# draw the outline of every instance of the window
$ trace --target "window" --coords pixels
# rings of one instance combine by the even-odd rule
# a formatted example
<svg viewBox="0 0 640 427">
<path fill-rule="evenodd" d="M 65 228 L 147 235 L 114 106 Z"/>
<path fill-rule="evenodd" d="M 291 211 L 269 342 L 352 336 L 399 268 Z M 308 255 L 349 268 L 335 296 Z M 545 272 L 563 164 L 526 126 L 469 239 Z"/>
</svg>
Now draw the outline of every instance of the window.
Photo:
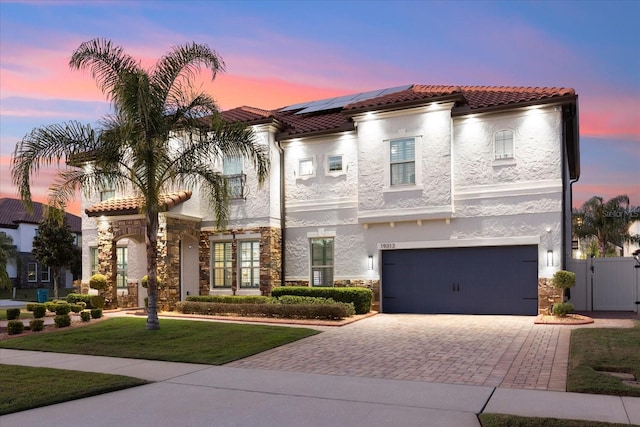
<svg viewBox="0 0 640 427">
<path fill-rule="evenodd" d="M 27 273 L 28 282 L 37 282 L 37 263 L 33 262 L 29 262 L 28 264 Z"/>
<path fill-rule="evenodd" d="M 330 172 L 342 172 L 343 170 L 343 156 L 341 155 L 329 155 L 327 158 L 327 171 Z"/>
<path fill-rule="evenodd" d="M 244 192 L 245 176 L 243 173 L 242 162 L 242 158 L 238 156 L 232 156 L 223 158 L 223 174 L 226 178 L 229 189 L 229 196 L 233 199 L 237 199 L 244 198 Z"/>
<path fill-rule="evenodd" d="M 51 272 L 50 268 L 46 267 L 41 267 L 41 282 L 50 282 L 51 278 Z"/>
<path fill-rule="evenodd" d="M 390 174 L 391 172 L 390 182 L 391 186 L 398 185 L 415 184 L 415 138 L 403 138 L 401 139 L 395 139 L 390 141 Z"/>
<path fill-rule="evenodd" d="M 128 247 L 117 247 L 116 249 L 117 261 L 117 265 L 116 282 L 118 288 L 126 288 L 127 286 L 128 255 Z"/>
<path fill-rule="evenodd" d="M 100 193 L 100 201 L 104 201 L 115 198 L 115 189 L 111 188 L 104 188 Z"/>
<path fill-rule="evenodd" d="M 213 247 L 213 275 L 212 288 L 230 288 L 232 283 L 232 244 L 229 242 L 224 242 L 220 243 L 215 243 Z"/>
<path fill-rule="evenodd" d="M 242 241 L 240 244 L 240 288 L 259 288 L 260 282 L 259 283 L 260 275 L 260 256 L 259 241 Z"/>
<path fill-rule="evenodd" d="M 92 276 L 98 273 L 98 248 L 96 247 L 91 247 L 90 249 L 91 269 L 91 276 Z"/>
<path fill-rule="evenodd" d="M 309 158 L 305 159 L 303 159 L 299 160 L 299 176 L 309 176 L 313 175 L 313 159 Z"/>
<path fill-rule="evenodd" d="M 311 239 L 311 260 L 312 286 L 333 286 L 333 266 L 334 244 L 334 238 L 318 238 L 316 239 Z"/>
<path fill-rule="evenodd" d="M 494 151 L 496 160 L 505 159 L 512 159 L 514 156 L 514 132 L 511 130 L 502 130 L 497 132 L 494 136 Z"/>
</svg>

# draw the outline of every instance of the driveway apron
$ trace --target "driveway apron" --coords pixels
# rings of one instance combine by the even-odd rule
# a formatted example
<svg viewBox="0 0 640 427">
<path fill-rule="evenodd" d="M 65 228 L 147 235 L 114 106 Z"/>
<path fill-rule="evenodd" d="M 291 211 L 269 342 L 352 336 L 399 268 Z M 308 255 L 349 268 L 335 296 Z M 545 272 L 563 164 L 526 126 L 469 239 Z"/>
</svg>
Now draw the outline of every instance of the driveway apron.
<svg viewBox="0 0 640 427">
<path fill-rule="evenodd" d="M 566 372 L 570 326 L 534 325 L 534 318 L 529 316 L 414 315 L 410 314 L 379 314 L 355 323 L 326 331 L 318 335 L 231 363 L 228 367 L 251 368 L 351 376 L 499 387 L 564 391 L 566 386 Z"/>
</svg>

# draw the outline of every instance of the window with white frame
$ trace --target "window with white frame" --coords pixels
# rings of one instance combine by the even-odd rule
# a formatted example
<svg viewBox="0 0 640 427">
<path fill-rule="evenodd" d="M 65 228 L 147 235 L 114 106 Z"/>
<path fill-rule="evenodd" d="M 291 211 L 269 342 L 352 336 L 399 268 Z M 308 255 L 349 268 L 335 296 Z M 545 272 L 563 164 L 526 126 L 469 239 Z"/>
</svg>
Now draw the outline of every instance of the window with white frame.
<svg viewBox="0 0 640 427">
<path fill-rule="evenodd" d="M 104 201 L 115 198 L 115 189 L 111 187 L 104 187 L 100 192 L 100 201 Z"/>
<path fill-rule="evenodd" d="M 96 247 L 91 247 L 90 249 L 91 269 L 91 276 L 92 276 L 98 273 L 98 248 Z"/>
<path fill-rule="evenodd" d="M 37 274 L 37 263 L 33 262 L 29 262 L 27 266 L 27 278 L 28 282 L 37 282 L 38 277 Z"/>
<path fill-rule="evenodd" d="M 514 131 L 507 129 L 505 130 L 501 130 L 495 133 L 494 138 L 494 154 L 496 160 L 505 159 L 510 159 L 514 158 Z"/>
<path fill-rule="evenodd" d="M 243 173 L 243 167 L 242 158 L 239 156 L 231 156 L 223 158 L 223 174 L 226 178 L 229 189 L 229 194 L 232 199 L 244 198 L 244 190 L 245 176 Z"/>
<path fill-rule="evenodd" d="M 218 242 L 213 244 L 212 258 L 213 272 L 212 282 L 211 284 L 212 288 L 230 288 L 232 283 L 232 242 Z"/>
<path fill-rule="evenodd" d="M 399 139 L 393 139 L 389 141 L 390 147 L 390 186 L 400 185 L 415 184 L 416 169 L 415 168 L 415 138 L 401 138 Z"/>
<path fill-rule="evenodd" d="M 241 241 L 239 245 L 240 257 L 240 288 L 259 288 L 260 284 L 260 254 L 259 241 Z"/>
<path fill-rule="evenodd" d="M 117 267 L 116 282 L 118 288 L 127 288 L 128 258 L 128 247 L 117 247 L 116 251 L 117 259 Z"/>
<path fill-rule="evenodd" d="M 48 267 L 41 266 L 41 279 L 40 277 L 41 282 L 50 282 L 51 280 L 51 269 Z"/>
<path fill-rule="evenodd" d="M 337 155 L 328 155 L 327 158 L 327 171 L 330 173 L 338 173 L 343 171 L 343 156 L 341 155 L 335 154 Z"/>
<path fill-rule="evenodd" d="M 298 173 L 300 177 L 309 176 L 313 175 L 313 159 L 311 158 L 306 158 L 304 159 L 300 159 L 298 165 Z"/>
<path fill-rule="evenodd" d="M 311 282 L 312 286 L 333 286 L 334 256 L 334 238 L 313 238 L 311 241 Z"/>
</svg>

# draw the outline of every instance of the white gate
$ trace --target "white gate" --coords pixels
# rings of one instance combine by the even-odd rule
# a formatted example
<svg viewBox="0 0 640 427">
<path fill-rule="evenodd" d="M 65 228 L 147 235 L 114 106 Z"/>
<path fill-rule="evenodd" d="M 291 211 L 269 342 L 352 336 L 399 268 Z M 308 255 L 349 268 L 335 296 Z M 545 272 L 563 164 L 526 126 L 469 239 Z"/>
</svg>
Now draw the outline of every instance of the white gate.
<svg viewBox="0 0 640 427">
<path fill-rule="evenodd" d="M 571 260 L 567 268 L 576 274 L 576 285 L 571 291 L 571 301 L 577 310 L 608 311 L 629 311 L 638 312 L 640 301 L 640 268 L 635 268 L 636 263 L 633 258 L 624 257 L 616 258 L 592 258 L 585 260 Z"/>
</svg>

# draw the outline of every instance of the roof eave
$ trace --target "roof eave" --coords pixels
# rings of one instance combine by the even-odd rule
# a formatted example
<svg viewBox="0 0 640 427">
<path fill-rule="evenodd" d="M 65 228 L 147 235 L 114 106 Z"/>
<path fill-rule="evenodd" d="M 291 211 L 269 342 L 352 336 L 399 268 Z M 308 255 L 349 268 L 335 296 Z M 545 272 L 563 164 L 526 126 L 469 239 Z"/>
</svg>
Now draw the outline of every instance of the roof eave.
<svg viewBox="0 0 640 427">
<path fill-rule="evenodd" d="M 355 130 L 355 126 L 352 121 L 344 125 L 337 128 L 319 130 L 310 132 L 292 133 L 284 132 L 277 135 L 277 140 L 284 141 L 298 138 L 315 137 L 319 136 L 328 135 L 341 132 L 353 131 Z"/>
<path fill-rule="evenodd" d="M 464 100 L 462 93 L 453 93 L 451 94 L 443 95 L 426 98 L 414 99 L 413 100 L 397 102 L 386 105 L 376 105 L 344 110 L 341 113 L 348 116 L 353 116 L 364 113 L 376 111 L 389 111 L 400 110 L 408 108 L 424 106 L 437 102 L 454 101 Z"/>
<path fill-rule="evenodd" d="M 563 95 L 565 96 L 552 97 L 544 99 L 539 99 L 527 101 L 509 103 L 485 107 L 476 108 L 472 108 L 467 104 L 454 107 L 452 111 L 452 117 L 456 117 L 473 114 L 499 112 L 515 109 L 540 105 L 567 104 L 565 103 L 575 102 L 577 95 Z"/>
</svg>

